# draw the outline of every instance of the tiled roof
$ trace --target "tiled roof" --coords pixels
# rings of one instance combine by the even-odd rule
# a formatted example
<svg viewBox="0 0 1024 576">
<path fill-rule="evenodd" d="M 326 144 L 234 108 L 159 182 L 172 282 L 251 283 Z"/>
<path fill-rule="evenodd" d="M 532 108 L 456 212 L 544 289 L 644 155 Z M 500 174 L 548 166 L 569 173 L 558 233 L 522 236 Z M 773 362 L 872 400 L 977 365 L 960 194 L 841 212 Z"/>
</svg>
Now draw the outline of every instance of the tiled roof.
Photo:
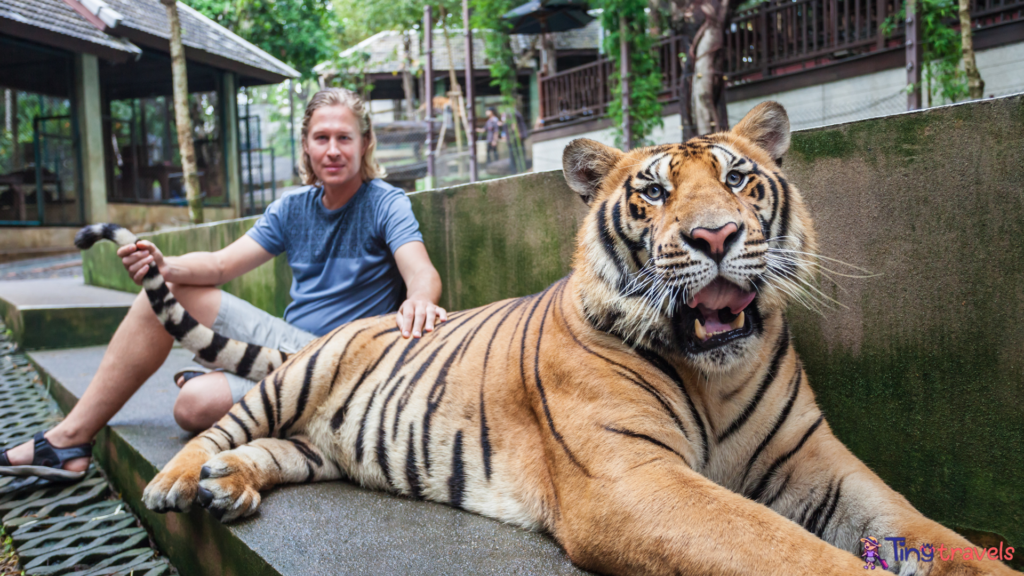
<svg viewBox="0 0 1024 576">
<path fill-rule="evenodd" d="M 553 34 L 555 50 L 595 50 L 599 49 L 602 37 L 602 30 L 599 19 L 595 19 L 582 28 Z M 511 35 L 511 44 L 513 52 L 518 56 L 529 50 L 540 39 L 540 35 Z"/>
<path fill-rule="evenodd" d="M 287 77 L 298 77 L 299 73 L 286 64 L 204 16 L 190 7 L 179 1 L 178 6 L 184 45 Z M 157 0 L 104 0 L 114 9 L 124 16 L 119 26 L 132 29 L 164 39 L 169 39 L 170 30 L 165 7 Z"/>
<path fill-rule="evenodd" d="M 102 31 L 68 4 L 79 0 L 0 0 L 0 25 L 7 23 L 33 39 L 32 27 L 40 28 L 46 32 L 95 45 L 109 56 L 112 51 L 136 58 L 142 51 L 135 43 L 145 45 L 161 44 L 169 39 L 170 29 L 165 8 L 159 0 L 103 0 L 108 6 L 123 16 L 116 28 Z M 179 1 L 178 6 L 184 45 L 188 48 L 206 53 L 225 62 L 234 62 L 268 73 L 261 75 L 271 79 L 297 78 L 299 73 L 286 64 L 216 23 Z M 166 50 L 166 43 L 155 48 Z M 38 41 L 47 42 L 41 36 Z"/>
<path fill-rule="evenodd" d="M 367 38 L 356 45 L 342 52 L 342 57 L 361 52 L 371 55 L 363 71 L 367 73 L 389 73 L 401 71 L 403 61 L 403 45 L 401 31 L 384 31 Z M 457 70 L 465 70 L 465 36 L 461 30 L 449 30 L 449 37 L 452 50 L 453 68 Z M 443 32 L 436 30 L 433 36 L 433 66 L 435 70 L 449 70 L 448 52 Z M 473 40 L 474 60 L 474 70 L 487 70 L 484 40 L 479 31 L 474 30 Z M 411 31 L 411 54 L 414 68 L 420 67 L 422 58 L 419 49 L 418 31 Z M 330 66 L 322 66 L 326 70 Z"/>
<path fill-rule="evenodd" d="M 401 70 L 403 61 L 403 45 L 401 31 L 384 31 L 367 38 L 356 45 L 342 52 L 341 56 L 348 56 L 360 52 L 371 55 L 362 72 L 369 73 L 393 73 Z M 566 32 L 555 33 L 555 47 L 560 50 L 597 49 L 601 32 L 599 21 L 595 20 L 583 28 Z M 449 35 L 454 69 L 460 71 L 465 69 L 465 42 L 462 30 L 450 30 Z M 433 36 L 434 51 L 433 66 L 435 70 L 449 70 L 448 53 L 444 35 L 440 29 L 435 29 Z M 489 62 L 485 57 L 485 48 L 484 37 L 486 30 L 473 30 L 474 70 L 487 70 Z M 421 66 L 418 31 L 411 31 L 411 53 L 414 69 Z M 527 50 L 534 36 L 512 35 L 513 50 L 518 54 Z M 330 70 L 330 66 L 325 64 L 318 67 L 317 71 L 323 73 Z"/>
<path fill-rule="evenodd" d="M 21 25 L 34 27 L 96 45 L 105 49 L 120 52 L 132 57 L 141 53 L 140 49 L 127 40 L 109 35 L 101 31 L 86 20 L 62 0 L 0 0 L 0 20 L 6 19 Z"/>
</svg>

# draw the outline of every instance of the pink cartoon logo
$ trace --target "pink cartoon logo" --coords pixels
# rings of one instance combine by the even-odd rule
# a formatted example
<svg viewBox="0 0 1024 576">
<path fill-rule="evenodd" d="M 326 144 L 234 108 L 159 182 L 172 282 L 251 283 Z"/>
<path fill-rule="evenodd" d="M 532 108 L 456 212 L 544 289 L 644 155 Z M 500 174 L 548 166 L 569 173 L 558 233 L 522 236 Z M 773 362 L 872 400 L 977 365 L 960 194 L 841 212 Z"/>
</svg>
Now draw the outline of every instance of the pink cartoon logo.
<svg viewBox="0 0 1024 576">
<path fill-rule="evenodd" d="M 887 562 L 881 558 L 878 552 L 880 546 L 878 540 L 874 537 L 869 536 L 860 540 L 863 545 L 863 551 L 862 555 L 866 563 L 863 569 L 868 569 L 875 570 L 875 563 L 880 563 L 883 569 L 888 569 Z"/>
</svg>

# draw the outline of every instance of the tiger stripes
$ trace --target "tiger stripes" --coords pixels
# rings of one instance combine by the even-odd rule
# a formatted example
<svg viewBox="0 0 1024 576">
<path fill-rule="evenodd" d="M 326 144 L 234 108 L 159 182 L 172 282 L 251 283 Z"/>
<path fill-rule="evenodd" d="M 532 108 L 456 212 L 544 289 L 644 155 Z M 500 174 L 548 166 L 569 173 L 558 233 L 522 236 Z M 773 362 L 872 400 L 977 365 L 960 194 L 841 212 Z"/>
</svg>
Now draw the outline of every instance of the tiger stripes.
<svg viewBox="0 0 1024 576">
<path fill-rule="evenodd" d="M 579 232 L 573 272 L 542 292 L 452 314 L 447 322 L 417 341 L 402 339 L 391 317 L 364 319 L 341 327 L 297 353 L 259 383 L 216 426 L 192 439 L 147 486 L 143 502 L 154 511 L 186 510 L 196 501 L 226 522 L 254 512 L 265 490 L 277 484 L 347 478 L 370 488 L 448 504 L 525 528 L 550 532 L 577 566 L 606 574 L 862 574 L 859 538 L 902 536 L 910 547 L 928 543 L 967 547 L 967 540 L 921 515 L 835 439 L 817 404 L 784 316 L 786 304 L 804 295 L 795 289 L 813 277 L 814 229 L 798 190 L 784 179 L 777 161 L 788 147 L 788 121 L 780 105 L 768 102 L 753 110 L 734 130 L 678 145 L 623 152 L 582 139 L 568 145 L 563 159 L 567 181 L 592 208 Z M 922 562 L 886 558 L 899 574 L 1018 574 L 996 562 Z"/>
<path fill-rule="evenodd" d="M 150 265 L 142 284 L 154 312 L 167 331 L 185 348 L 196 353 L 197 360 L 210 367 L 219 367 L 251 380 L 258 381 L 282 365 L 289 355 L 284 352 L 227 338 L 198 323 L 174 297 L 163 277 L 155 265 Z M 128 230 L 115 224 L 106 223 L 86 226 L 77 233 L 74 240 L 76 247 L 82 250 L 90 249 L 96 242 L 104 239 L 112 241 L 120 247 L 135 244 L 139 239 Z"/>
</svg>

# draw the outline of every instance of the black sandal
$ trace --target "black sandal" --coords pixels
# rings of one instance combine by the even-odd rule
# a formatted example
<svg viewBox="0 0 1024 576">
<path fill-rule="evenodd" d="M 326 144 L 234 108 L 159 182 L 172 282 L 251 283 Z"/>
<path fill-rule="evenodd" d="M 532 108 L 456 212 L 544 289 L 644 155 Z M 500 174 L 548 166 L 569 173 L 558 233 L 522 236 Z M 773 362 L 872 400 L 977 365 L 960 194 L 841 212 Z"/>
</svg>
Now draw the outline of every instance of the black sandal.
<svg viewBox="0 0 1024 576">
<path fill-rule="evenodd" d="M 190 367 L 174 373 L 173 382 L 180 388 L 186 383 L 193 378 L 205 375 L 207 371 L 194 367 Z M 182 378 L 182 383 L 178 386 L 178 380 Z"/>
<path fill-rule="evenodd" d="M 92 443 L 64 448 L 53 447 L 44 436 L 44 432 L 39 432 L 34 435 L 34 455 L 32 463 L 28 465 L 12 465 L 7 455 L 7 449 L 0 454 L 0 476 L 7 476 L 36 477 L 48 480 L 68 481 L 82 480 L 88 471 L 75 472 L 62 469 L 65 462 L 73 459 L 92 456 Z"/>
</svg>

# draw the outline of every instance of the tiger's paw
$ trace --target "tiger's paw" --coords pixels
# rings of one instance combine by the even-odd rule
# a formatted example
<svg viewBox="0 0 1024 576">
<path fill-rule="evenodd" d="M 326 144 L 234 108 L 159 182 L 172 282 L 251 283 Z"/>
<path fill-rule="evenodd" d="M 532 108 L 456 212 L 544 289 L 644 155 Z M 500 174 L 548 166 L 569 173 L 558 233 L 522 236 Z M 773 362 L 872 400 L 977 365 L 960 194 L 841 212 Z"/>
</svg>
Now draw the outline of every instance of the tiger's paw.
<svg viewBox="0 0 1024 576">
<path fill-rule="evenodd" d="M 199 483 L 200 467 L 210 457 L 207 452 L 200 450 L 190 450 L 187 446 L 167 464 L 160 473 L 150 481 L 143 493 L 143 502 L 148 509 L 161 513 L 170 512 L 188 512 L 196 496 Z"/>
<path fill-rule="evenodd" d="M 198 502 L 222 522 L 228 522 L 252 514 L 258 507 L 261 501 L 260 494 L 253 477 L 254 470 L 251 464 L 233 454 L 223 453 L 202 466 L 198 491 Z"/>
<path fill-rule="evenodd" d="M 178 472 L 165 470 L 157 475 L 147 486 L 143 494 L 143 501 L 147 508 L 158 513 L 175 512 L 188 512 L 196 497 L 199 480 L 199 470 Z"/>
</svg>

